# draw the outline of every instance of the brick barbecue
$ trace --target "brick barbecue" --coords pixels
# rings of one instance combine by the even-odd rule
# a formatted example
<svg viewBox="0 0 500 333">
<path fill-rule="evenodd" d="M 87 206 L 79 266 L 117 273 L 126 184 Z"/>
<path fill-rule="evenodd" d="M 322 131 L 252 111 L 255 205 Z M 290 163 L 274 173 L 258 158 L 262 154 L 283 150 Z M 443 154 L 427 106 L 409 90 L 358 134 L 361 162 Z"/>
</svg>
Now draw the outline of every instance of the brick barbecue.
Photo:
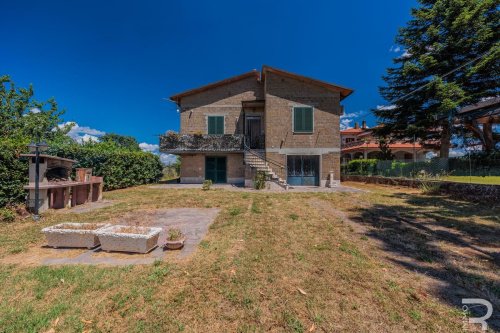
<svg viewBox="0 0 500 333">
<path fill-rule="evenodd" d="M 67 207 L 71 207 L 89 202 L 102 201 L 103 178 L 92 175 L 92 168 L 77 168 L 75 180 L 71 178 L 72 171 L 75 160 L 68 159 L 55 156 L 40 154 L 39 159 L 40 180 L 39 187 L 39 211 L 42 212 L 50 208 L 59 209 Z M 28 204 L 28 208 L 33 208 L 35 204 L 35 154 L 23 154 L 20 156 L 29 158 L 29 184 L 23 187 L 29 191 Z"/>
</svg>

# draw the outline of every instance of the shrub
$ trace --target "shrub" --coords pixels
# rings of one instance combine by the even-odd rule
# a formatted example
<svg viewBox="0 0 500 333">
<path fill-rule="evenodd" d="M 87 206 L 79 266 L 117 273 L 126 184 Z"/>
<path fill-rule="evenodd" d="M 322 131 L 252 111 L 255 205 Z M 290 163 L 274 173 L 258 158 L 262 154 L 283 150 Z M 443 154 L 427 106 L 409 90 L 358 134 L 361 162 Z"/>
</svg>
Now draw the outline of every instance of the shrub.
<svg viewBox="0 0 500 333">
<path fill-rule="evenodd" d="M 202 190 L 206 191 L 210 190 L 211 187 L 213 183 L 212 184 L 212 180 L 204 180 L 202 186 Z"/>
<path fill-rule="evenodd" d="M 13 222 L 15 219 L 16 215 L 12 210 L 5 208 L 0 208 L 0 222 Z"/>
<path fill-rule="evenodd" d="M 357 160 L 352 160 L 348 162 L 347 167 L 347 171 L 349 174 L 368 175 L 372 175 L 376 173 L 378 160 L 376 159 L 355 159 Z"/>
<path fill-rule="evenodd" d="M 265 187 L 266 177 L 266 173 L 263 171 L 257 171 L 256 175 L 254 179 L 254 188 L 258 190 L 266 188 Z"/>
<path fill-rule="evenodd" d="M 8 139 L 2 139 L 0 142 L 0 207 L 24 201 L 27 192 L 22 187 L 28 183 L 28 164 L 26 159 L 20 159 L 19 155 L 24 152 L 27 152 L 26 142 L 14 142 Z"/>
<path fill-rule="evenodd" d="M 422 193 L 425 194 L 432 195 L 436 194 L 440 194 L 440 185 L 442 185 L 438 182 L 422 182 L 420 186 L 419 187 Z"/>
<path fill-rule="evenodd" d="M 104 190 L 110 190 L 124 188 L 144 184 L 156 182 L 161 179 L 163 166 L 158 156 L 151 153 L 140 151 L 133 151 L 116 148 L 115 146 L 103 144 L 91 144 L 83 145 L 74 144 L 70 145 L 53 146 L 49 149 L 49 153 L 58 156 L 78 160 L 74 167 L 93 168 L 93 175 L 104 177 Z"/>
</svg>

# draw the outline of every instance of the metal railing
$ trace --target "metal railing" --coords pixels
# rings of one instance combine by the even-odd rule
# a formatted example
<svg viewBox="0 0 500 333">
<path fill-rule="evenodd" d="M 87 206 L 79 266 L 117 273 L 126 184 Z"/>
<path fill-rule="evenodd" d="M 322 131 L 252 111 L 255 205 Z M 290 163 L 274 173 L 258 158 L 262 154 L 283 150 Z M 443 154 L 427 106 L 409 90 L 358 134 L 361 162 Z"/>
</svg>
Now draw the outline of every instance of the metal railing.
<svg viewBox="0 0 500 333">
<path fill-rule="evenodd" d="M 167 153 L 196 152 L 209 151 L 232 152 L 242 152 L 244 149 L 244 135 L 240 134 L 211 135 L 205 134 L 181 134 L 172 133 L 160 136 L 160 151 Z"/>
<path fill-rule="evenodd" d="M 277 176 L 286 181 L 287 176 L 286 171 L 286 167 L 282 164 L 274 160 L 269 158 L 266 156 L 265 151 L 263 154 L 256 152 L 250 148 L 251 147 L 247 144 L 247 140 L 245 137 L 244 144 L 245 152 L 257 157 L 262 160 L 272 165 L 271 168 L 276 174 Z"/>
</svg>

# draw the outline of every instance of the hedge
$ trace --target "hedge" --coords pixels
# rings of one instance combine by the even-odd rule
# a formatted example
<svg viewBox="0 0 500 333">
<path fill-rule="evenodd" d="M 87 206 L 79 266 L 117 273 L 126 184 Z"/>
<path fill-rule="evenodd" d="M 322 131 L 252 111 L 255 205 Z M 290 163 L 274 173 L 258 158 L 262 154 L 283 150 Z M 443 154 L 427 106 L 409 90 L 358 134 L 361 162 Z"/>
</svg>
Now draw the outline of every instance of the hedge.
<svg viewBox="0 0 500 333">
<path fill-rule="evenodd" d="M 93 175 L 104 177 L 104 190 L 111 190 L 144 184 L 157 182 L 161 179 L 162 175 L 163 166 L 158 156 L 148 152 L 119 149 L 111 149 L 103 145 L 81 145 L 76 144 L 51 147 L 48 153 L 58 156 L 78 160 L 74 167 L 93 168 Z"/>
<path fill-rule="evenodd" d="M 71 145 L 52 146 L 47 153 L 58 156 L 77 160 L 75 167 L 93 168 L 93 175 L 104 177 L 104 190 L 110 190 L 156 182 L 162 177 L 163 166 L 158 156 L 147 152 L 112 148 L 108 146 L 99 144 L 93 145 L 87 145 L 69 144 Z M 2 139 L 0 143 L 0 207 L 23 202 L 27 194 L 23 187 L 28 181 L 28 161 L 18 157 L 22 153 L 27 153 L 26 144 Z"/>
<path fill-rule="evenodd" d="M 14 142 L 7 139 L 2 139 L 0 142 L 0 207 L 17 203 L 22 202 L 26 196 L 26 192 L 22 187 L 28 183 L 28 163 L 25 159 L 21 160 L 19 154 L 26 152 L 27 148 L 25 143 Z"/>
</svg>

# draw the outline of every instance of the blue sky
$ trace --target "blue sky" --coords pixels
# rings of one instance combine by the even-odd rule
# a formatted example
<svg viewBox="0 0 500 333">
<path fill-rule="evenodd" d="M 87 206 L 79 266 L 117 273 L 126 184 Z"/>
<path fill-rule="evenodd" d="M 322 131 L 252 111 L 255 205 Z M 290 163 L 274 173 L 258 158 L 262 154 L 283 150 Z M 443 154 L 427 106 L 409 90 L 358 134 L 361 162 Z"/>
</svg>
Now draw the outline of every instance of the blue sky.
<svg viewBox="0 0 500 333">
<path fill-rule="evenodd" d="M 384 102 L 377 91 L 386 67 L 391 65 L 393 58 L 404 52 L 395 45 L 394 38 L 399 28 L 409 20 L 411 7 L 416 6 L 416 1 L 387 0 L 383 1 L 196 1 L 12 1 L 0 0 L 2 41 L 0 45 L 0 75 L 8 73 L 20 87 L 33 83 L 38 100 L 53 97 L 67 110 L 64 119 L 78 124 L 74 135 L 98 135 L 104 131 L 135 136 L 140 143 L 158 144 L 157 135 L 170 129 L 178 130 L 179 118 L 174 104 L 165 99 L 172 94 L 254 69 L 259 69 L 264 64 L 349 87 L 356 91 L 343 102 L 347 114 L 361 115 L 357 120 L 366 119 L 371 126 L 375 121 L 368 111 Z"/>
</svg>

